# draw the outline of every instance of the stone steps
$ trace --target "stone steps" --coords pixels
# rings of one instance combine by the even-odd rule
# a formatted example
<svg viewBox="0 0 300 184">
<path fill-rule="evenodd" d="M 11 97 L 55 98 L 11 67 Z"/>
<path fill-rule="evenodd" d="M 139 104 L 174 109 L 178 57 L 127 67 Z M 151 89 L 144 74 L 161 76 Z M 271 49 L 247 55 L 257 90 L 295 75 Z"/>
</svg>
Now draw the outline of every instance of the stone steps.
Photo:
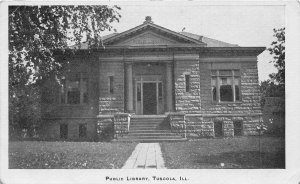
<svg viewBox="0 0 300 184">
<path fill-rule="evenodd" d="M 161 142 L 180 142 L 187 141 L 187 139 L 185 138 L 180 138 L 176 139 L 118 139 L 118 142 L 139 142 L 146 143 Z"/>
<path fill-rule="evenodd" d="M 119 137 L 117 141 L 126 142 L 168 142 L 183 141 L 188 140 L 179 135 L 171 132 L 167 123 L 165 120 L 166 117 L 162 117 L 158 116 L 156 119 L 156 117 L 152 115 L 153 116 L 145 116 L 135 117 L 131 118 L 130 122 L 129 133 L 120 137 Z"/>
</svg>

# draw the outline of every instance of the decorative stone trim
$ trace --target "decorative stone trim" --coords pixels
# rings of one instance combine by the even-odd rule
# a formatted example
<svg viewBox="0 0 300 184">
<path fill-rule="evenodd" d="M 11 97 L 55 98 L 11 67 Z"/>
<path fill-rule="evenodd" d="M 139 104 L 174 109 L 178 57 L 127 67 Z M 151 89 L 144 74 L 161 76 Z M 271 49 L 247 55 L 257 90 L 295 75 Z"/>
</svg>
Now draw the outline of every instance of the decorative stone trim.
<svg viewBox="0 0 300 184">
<path fill-rule="evenodd" d="M 128 113 L 117 113 L 119 114 L 114 114 L 114 119 L 113 117 L 114 123 L 113 121 L 114 127 L 114 138 L 117 139 L 123 135 L 126 134 L 128 134 L 130 125 L 130 121 L 131 115 Z"/>
</svg>

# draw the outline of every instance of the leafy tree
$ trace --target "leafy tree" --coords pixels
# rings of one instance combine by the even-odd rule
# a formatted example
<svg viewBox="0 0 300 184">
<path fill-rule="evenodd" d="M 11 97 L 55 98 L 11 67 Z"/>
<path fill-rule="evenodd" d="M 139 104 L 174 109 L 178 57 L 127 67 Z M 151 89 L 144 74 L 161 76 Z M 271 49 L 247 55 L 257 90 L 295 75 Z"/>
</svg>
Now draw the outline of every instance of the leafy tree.
<svg viewBox="0 0 300 184">
<path fill-rule="evenodd" d="M 265 102 L 265 97 L 284 97 L 285 93 L 285 28 L 281 28 L 279 29 L 273 29 L 274 33 L 273 37 L 276 37 L 276 40 L 271 43 L 271 47 L 269 48 L 268 49 L 270 53 L 273 57 L 273 61 L 271 61 L 277 69 L 278 71 L 277 73 L 273 73 L 268 76 L 271 78 L 265 81 L 261 82 L 260 86 L 261 96 L 261 105 L 264 106 Z"/>
<path fill-rule="evenodd" d="M 267 80 L 260 83 L 261 99 L 261 103 L 262 107 L 264 106 L 265 102 L 265 97 L 283 97 L 284 99 L 285 93 L 285 88 L 284 84 L 277 84 L 271 81 L 272 80 Z"/>
<path fill-rule="evenodd" d="M 69 44 L 78 44 L 85 38 L 91 47 L 95 48 L 102 47 L 102 43 L 100 35 L 102 31 L 112 29 L 111 23 L 115 21 L 119 21 L 120 15 L 118 12 L 121 9 L 117 6 L 105 6 L 103 5 L 99 6 L 9 6 L 9 96 L 10 126 L 17 124 L 24 128 L 29 126 L 29 122 L 38 121 L 34 118 L 40 117 L 34 113 L 40 110 L 38 103 L 40 99 L 40 94 L 38 88 L 45 79 L 52 75 L 59 75 L 62 68 L 64 68 L 69 62 L 63 58 L 59 59 L 55 58 L 55 52 L 59 51 L 65 53 L 72 54 L 67 48 Z"/>
<path fill-rule="evenodd" d="M 285 84 L 285 28 L 282 28 L 278 29 L 274 29 L 274 35 L 272 36 L 276 37 L 277 40 L 273 41 L 270 48 L 268 48 L 268 49 L 270 53 L 273 57 L 273 61 L 274 65 L 278 70 L 278 71 L 279 72 L 270 74 L 270 78 L 280 84 Z"/>
</svg>

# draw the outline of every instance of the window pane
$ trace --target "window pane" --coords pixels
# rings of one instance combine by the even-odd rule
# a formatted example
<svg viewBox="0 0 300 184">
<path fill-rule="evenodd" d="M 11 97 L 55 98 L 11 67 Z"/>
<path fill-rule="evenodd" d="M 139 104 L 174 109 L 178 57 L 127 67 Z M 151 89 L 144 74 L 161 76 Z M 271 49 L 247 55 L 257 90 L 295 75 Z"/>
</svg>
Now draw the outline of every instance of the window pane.
<svg viewBox="0 0 300 184">
<path fill-rule="evenodd" d="M 141 84 L 139 83 L 137 83 L 137 101 L 141 101 Z"/>
<path fill-rule="evenodd" d="M 78 78 L 72 79 L 71 78 L 69 82 L 68 80 L 67 89 L 68 93 L 67 91 L 68 98 L 67 96 L 68 101 L 68 104 L 79 104 L 80 102 L 80 94 L 79 85 L 80 83 Z"/>
<path fill-rule="evenodd" d="M 211 75 L 216 76 L 217 74 L 217 70 L 211 70 Z"/>
<path fill-rule="evenodd" d="M 233 101 L 233 97 L 232 84 L 232 78 L 221 78 L 220 89 L 220 101 Z"/>
<path fill-rule="evenodd" d="M 220 83 L 220 85 L 232 85 L 232 78 L 230 77 L 222 77 Z"/>
<path fill-rule="evenodd" d="M 61 79 L 60 84 L 60 101 L 59 102 L 63 104 L 65 103 L 65 87 L 66 89 L 65 79 Z"/>
<path fill-rule="evenodd" d="M 158 83 L 158 91 L 159 95 L 158 93 L 160 99 L 161 97 L 162 99 L 162 83 Z"/>
<path fill-rule="evenodd" d="M 87 125 L 85 124 L 79 124 L 79 137 L 82 138 L 86 138 L 87 134 Z"/>
<path fill-rule="evenodd" d="M 239 87 L 240 83 L 240 78 L 236 77 L 235 77 L 234 81 L 235 87 L 235 96 L 236 100 L 235 98 L 236 101 L 240 101 L 240 85 Z"/>
<path fill-rule="evenodd" d="M 68 94 L 68 104 L 79 104 L 80 102 L 80 92 L 78 91 L 68 91 L 67 96 Z"/>
<path fill-rule="evenodd" d="M 81 90 L 82 88 L 83 98 L 83 103 L 88 103 L 88 79 L 87 78 L 83 78 L 82 81 L 82 85 L 81 83 L 82 87 Z"/>
<path fill-rule="evenodd" d="M 114 93 L 114 77 L 113 76 L 109 76 L 109 93 L 112 94 Z"/>
<path fill-rule="evenodd" d="M 216 91 L 217 93 L 216 89 L 217 91 L 216 84 L 216 77 L 213 77 L 211 80 L 212 93 L 213 101 L 217 101 L 217 94 Z"/>
<path fill-rule="evenodd" d="M 238 70 L 234 70 L 234 75 L 236 76 L 240 76 L 240 71 Z"/>
<path fill-rule="evenodd" d="M 232 71 L 230 70 L 219 70 L 219 76 L 232 76 Z"/>
<path fill-rule="evenodd" d="M 63 139 L 67 139 L 68 137 L 68 125 L 66 124 L 60 124 L 60 138 Z"/>
<path fill-rule="evenodd" d="M 185 75 L 186 91 L 186 92 L 190 92 L 190 75 Z"/>
<path fill-rule="evenodd" d="M 242 129 L 243 131 L 242 125 L 242 121 L 236 121 L 232 122 L 234 123 L 234 136 L 242 136 Z"/>
</svg>

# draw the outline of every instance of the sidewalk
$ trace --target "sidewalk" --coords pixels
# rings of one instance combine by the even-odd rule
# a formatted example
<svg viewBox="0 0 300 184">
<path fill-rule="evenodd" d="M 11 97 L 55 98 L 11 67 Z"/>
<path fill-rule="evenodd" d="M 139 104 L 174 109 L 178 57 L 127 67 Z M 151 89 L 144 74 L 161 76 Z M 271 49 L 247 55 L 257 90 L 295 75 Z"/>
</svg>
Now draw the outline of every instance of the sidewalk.
<svg viewBox="0 0 300 184">
<path fill-rule="evenodd" d="M 165 169 L 164 162 L 161 151 L 159 143 L 139 143 L 136 147 L 132 154 L 128 159 L 122 168 L 123 169 Z"/>
</svg>

